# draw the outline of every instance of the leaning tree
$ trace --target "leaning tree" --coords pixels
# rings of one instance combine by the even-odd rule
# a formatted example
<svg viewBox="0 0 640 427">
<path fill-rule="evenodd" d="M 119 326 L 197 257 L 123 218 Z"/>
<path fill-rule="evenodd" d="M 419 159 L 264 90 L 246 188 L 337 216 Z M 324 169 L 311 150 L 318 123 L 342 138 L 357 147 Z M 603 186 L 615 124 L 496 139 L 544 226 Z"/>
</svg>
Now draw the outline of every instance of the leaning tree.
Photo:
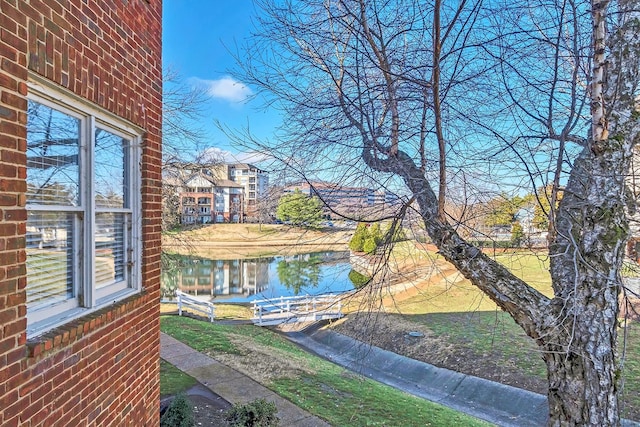
<svg viewBox="0 0 640 427">
<path fill-rule="evenodd" d="M 640 56 L 640 1 L 632 0 L 582 2 L 578 0 L 533 1 L 431 0 L 256 0 L 262 11 L 259 30 L 242 56 L 247 58 L 238 77 L 271 95 L 269 106 L 282 109 L 287 116 L 278 143 L 269 145 L 278 157 L 307 171 L 332 170 L 342 178 L 358 173 L 387 183 L 401 181 L 439 253 L 516 321 L 539 346 L 548 371 L 549 425 L 619 425 L 619 368 L 616 347 L 621 284 L 620 270 L 629 231 L 628 210 L 633 202 L 625 188 L 625 179 L 640 126 L 640 98 L 638 68 Z M 491 180 L 508 179 L 511 184 L 529 182 L 531 192 L 538 188 L 551 188 L 548 212 L 550 231 L 549 255 L 553 297 L 546 297 L 461 237 L 447 212 L 448 185 L 463 171 Z"/>
</svg>

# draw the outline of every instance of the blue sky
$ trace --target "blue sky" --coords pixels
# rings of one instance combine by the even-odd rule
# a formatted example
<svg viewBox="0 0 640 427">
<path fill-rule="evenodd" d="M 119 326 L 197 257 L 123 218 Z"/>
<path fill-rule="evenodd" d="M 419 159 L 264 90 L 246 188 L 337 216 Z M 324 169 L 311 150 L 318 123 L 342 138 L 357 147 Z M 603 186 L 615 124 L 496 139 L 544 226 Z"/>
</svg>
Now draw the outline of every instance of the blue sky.
<svg viewBox="0 0 640 427">
<path fill-rule="evenodd" d="M 256 100 L 247 102 L 246 98 L 253 93 L 252 88 L 233 80 L 229 75 L 229 70 L 235 66 L 235 61 L 225 46 L 233 47 L 236 43 L 242 45 L 253 29 L 252 19 L 255 12 L 252 0 L 164 0 L 163 5 L 163 66 L 172 68 L 178 72 L 184 81 L 190 84 L 200 84 L 207 88 L 208 100 L 204 113 L 203 126 L 208 134 L 203 140 L 201 145 L 218 148 L 236 154 L 239 161 L 256 161 L 256 159 L 246 159 L 241 153 L 245 148 L 231 146 L 228 139 L 214 124 L 214 119 L 233 129 L 243 128 L 248 125 L 256 136 L 263 139 L 270 136 L 279 118 L 277 113 L 258 110 L 260 103 Z"/>
</svg>

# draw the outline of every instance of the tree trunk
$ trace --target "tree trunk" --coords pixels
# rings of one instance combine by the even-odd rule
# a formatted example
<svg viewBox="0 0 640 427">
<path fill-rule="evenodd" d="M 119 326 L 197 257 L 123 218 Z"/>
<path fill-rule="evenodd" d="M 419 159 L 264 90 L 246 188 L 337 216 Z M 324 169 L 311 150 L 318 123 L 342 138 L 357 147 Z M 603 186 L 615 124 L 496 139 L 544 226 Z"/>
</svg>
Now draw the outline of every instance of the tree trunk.
<svg viewBox="0 0 640 427">
<path fill-rule="evenodd" d="M 615 344 L 617 340 L 615 311 L 608 307 L 604 311 L 605 299 L 614 298 L 613 292 L 605 292 L 606 296 L 602 295 L 576 311 L 582 311 L 585 315 L 568 318 L 566 322 L 555 329 L 556 333 L 544 338 L 547 343 L 542 346 L 544 351 L 543 356 L 547 366 L 548 376 L 549 426 L 619 426 L 619 411 L 616 391 L 618 378 Z M 568 351 L 564 343 L 569 343 Z"/>
<path fill-rule="evenodd" d="M 396 157 L 382 161 L 366 154 L 365 158 L 371 166 L 399 171 L 416 198 L 425 227 L 442 256 L 457 267 L 459 271 L 510 315 L 540 347 L 548 369 L 550 426 L 619 426 L 619 412 L 617 394 L 617 317 L 619 310 L 620 279 L 619 274 L 628 227 L 624 206 L 624 178 L 629 162 L 626 150 L 620 150 L 614 140 L 596 150 L 587 146 L 576 162 L 559 207 L 556 239 L 550 250 L 554 299 L 549 299 L 514 276 L 504 267 L 462 239 L 450 225 L 439 218 L 435 194 L 417 166 L 401 151 Z"/>
</svg>

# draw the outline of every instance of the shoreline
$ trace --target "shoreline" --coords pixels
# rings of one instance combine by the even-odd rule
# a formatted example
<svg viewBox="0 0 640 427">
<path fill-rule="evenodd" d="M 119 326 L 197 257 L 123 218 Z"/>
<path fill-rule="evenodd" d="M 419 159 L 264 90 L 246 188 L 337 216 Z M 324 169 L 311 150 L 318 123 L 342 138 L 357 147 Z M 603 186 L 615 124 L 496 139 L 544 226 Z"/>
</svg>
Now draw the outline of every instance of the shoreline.
<svg viewBox="0 0 640 427">
<path fill-rule="evenodd" d="M 245 244 L 236 245 L 218 244 L 201 245 L 197 244 L 191 247 L 187 247 L 183 245 L 163 245 L 163 252 L 170 254 L 190 256 L 213 259 L 245 259 L 274 256 L 284 256 L 297 255 L 318 252 L 348 252 L 348 246 L 341 244 L 333 244 L 320 243 L 316 244 L 299 244 L 294 246 L 282 244 L 271 244 L 266 246 L 262 244 L 249 245 Z"/>
</svg>

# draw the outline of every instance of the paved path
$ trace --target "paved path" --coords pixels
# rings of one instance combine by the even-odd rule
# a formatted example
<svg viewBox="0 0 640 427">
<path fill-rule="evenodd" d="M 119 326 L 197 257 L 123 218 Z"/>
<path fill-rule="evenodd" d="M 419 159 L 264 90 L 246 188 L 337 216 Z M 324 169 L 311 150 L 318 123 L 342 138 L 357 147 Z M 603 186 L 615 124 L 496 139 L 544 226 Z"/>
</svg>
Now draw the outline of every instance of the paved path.
<svg viewBox="0 0 640 427">
<path fill-rule="evenodd" d="M 280 427 L 331 427 L 328 423 L 302 409 L 243 374 L 229 367 L 175 339 L 161 332 L 161 346 L 160 357 L 193 377 L 205 386 L 232 404 L 245 403 L 261 398 L 275 403 L 278 409 L 278 416 L 281 420 Z"/>
</svg>

